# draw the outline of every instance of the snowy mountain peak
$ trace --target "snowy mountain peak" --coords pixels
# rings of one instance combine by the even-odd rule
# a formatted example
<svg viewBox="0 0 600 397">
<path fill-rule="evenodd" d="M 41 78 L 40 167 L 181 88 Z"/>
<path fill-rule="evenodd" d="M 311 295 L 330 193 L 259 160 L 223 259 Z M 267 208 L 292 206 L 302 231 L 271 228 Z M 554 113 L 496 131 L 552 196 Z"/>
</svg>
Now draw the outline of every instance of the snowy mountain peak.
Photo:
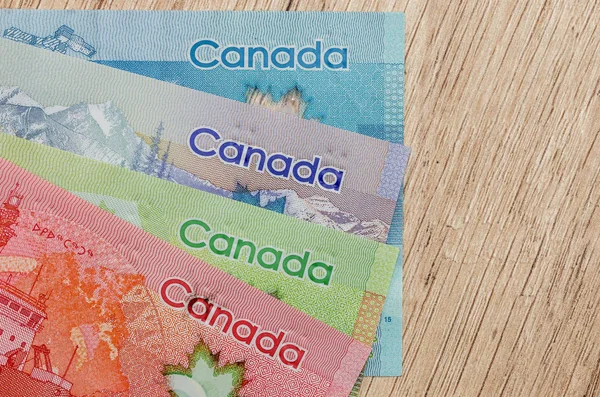
<svg viewBox="0 0 600 397">
<path fill-rule="evenodd" d="M 307 203 L 320 212 L 325 213 L 337 213 L 340 211 L 328 198 L 321 196 L 313 196 L 306 199 Z"/>
<path fill-rule="evenodd" d="M 112 132 L 112 124 L 110 120 L 109 121 L 110 113 L 114 113 L 113 107 L 110 101 L 103 104 L 89 104 L 87 105 L 89 113 L 96 122 L 106 137 L 111 136 Z"/>
<path fill-rule="evenodd" d="M 11 105 L 31 107 L 37 107 L 41 108 L 42 106 L 22 91 L 17 87 L 0 87 L 0 105 Z"/>
<path fill-rule="evenodd" d="M 281 198 L 285 198 L 285 208 L 284 213 L 295 218 L 304 220 L 338 230 L 366 237 L 381 242 L 385 242 L 390 227 L 384 222 L 378 219 L 370 221 L 363 221 L 354 215 L 339 209 L 326 197 L 317 195 L 306 198 L 299 197 L 295 191 L 287 189 L 282 190 L 261 190 L 257 192 L 251 192 L 251 194 L 259 194 L 260 200 L 260 206 L 264 207 L 271 202 Z"/>
<path fill-rule="evenodd" d="M 295 201 L 299 199 L 295 191 L 288 189 L 283 189 L 281 190 L 261 190 L 257 192 L 259 194 L 260 202 L 260 206 L 263 207 L 267 206 L 269 203 L 281 198 L 285 197 L 286 201 L 288 204 Z"/>
<path fill-rule="evenodd" d="M 349 231 L 350 233 L 364 237 L 374 240 L 382 242 L 386 241 L 389 230 L 389 225 L 378 219 L 370 221 L 365 221 L 361 222 L 359 226 Z"/>
</svg>

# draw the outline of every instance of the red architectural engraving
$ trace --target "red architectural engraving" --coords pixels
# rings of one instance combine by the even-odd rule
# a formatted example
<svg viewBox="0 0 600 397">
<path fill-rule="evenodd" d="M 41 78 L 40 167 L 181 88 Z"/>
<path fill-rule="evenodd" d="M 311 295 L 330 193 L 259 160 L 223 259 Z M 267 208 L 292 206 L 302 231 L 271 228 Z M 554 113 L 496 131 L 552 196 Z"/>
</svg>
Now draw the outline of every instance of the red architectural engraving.
<svg viewBox="0 0 600 397">
<path fill-rule="evenodd" d="M 45 303 L 49 297 L 41 293 L 38 298 L 32 297 L 33 285 L 29 294 L 12 285 L 9 281 L 0 280 L 0 396 L 13 397 L 71 397 L 72 384 L 54 372 L 51 362 L 49 349 L 44 345 L 34 345 L 36 335 L 41 329 L 43 321 L 47 319 Z M 16 234 L 14 229 L 19 217 L 19 206 L 23 197 L 17 193 L 18 185 L 10 193 L 0 209 L 0 252 Z M 33 359 L 34 363 L 31 372 L 24 372 L 25 364 Z"/>
</svg>

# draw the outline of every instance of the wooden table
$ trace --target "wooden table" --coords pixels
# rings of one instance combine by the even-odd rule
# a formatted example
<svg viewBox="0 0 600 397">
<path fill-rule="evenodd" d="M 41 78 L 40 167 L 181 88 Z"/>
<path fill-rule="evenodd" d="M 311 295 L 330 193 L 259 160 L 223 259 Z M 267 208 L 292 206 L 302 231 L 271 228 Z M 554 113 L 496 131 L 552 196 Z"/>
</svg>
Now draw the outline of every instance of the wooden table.
<svg viewBox="0 0 600 397">
<path fill-rule="evenodd" d="M 413 150 L 406 182 L 405 204 L 404 325 L 404 373 L 401 378 L 366 379 L 362 396 L 600 396 L 600 27 L 600 2 L 591 0 L 419 1 L 334 0 L 330 1 L 269 0 L 211 1 L 0 1 L 1 6 L 50 8 L 229 9 L 403 11 L 407 13 L 406 60 L 406 142 Z"/>
</svg>

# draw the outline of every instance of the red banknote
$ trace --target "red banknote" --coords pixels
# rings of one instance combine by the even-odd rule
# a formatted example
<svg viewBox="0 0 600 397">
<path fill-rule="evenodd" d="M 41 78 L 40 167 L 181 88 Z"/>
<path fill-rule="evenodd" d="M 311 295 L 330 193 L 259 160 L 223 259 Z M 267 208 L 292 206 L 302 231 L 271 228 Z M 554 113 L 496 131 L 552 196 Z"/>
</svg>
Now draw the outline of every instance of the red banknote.
<svg viewBox="0 0 600 397">
<path fill-rule="evenodd" d="M 292 396 L 348 396 L 370 352 L 369 347 L 190 255 L 0 158 L 0 395 L 9 397 L 36 396 L 118 397 L 125 396 L 155 397 Z"/>
</svg>

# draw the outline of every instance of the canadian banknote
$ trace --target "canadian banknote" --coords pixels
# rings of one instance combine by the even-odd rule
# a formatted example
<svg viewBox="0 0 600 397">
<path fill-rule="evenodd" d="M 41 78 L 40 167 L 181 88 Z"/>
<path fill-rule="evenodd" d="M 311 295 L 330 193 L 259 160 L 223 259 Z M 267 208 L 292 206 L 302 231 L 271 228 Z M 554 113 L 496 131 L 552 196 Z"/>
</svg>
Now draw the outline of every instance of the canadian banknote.
<svg viewBox="0 0 600 397">
<path fill-rule="evenodd" d="M 5 159 L 86 200 L 211 264 L 369 346 L 373 341 L 398 254 L 397 248 L 299 220 L 123 168 L 97 161 L 6 134 L 0 134 L 0 157 Z"/>
<path fill-rule="evenodd" d="M 283 207 L 285 214 L 360 235 L 377 233 L 375 240 L 385 241 L 401 186 L 408 153 L 406 147 L 200 92 L 5 40 L 0 40 L 3 57 L 0 61 L 0 121 L 5 132 L 85 156 L 228 197 L 237 197 L 241 201 L 268 201 L 261 208 Z M 310 208 L 324 208 L 333 214 L 319 216 Z M 73 76 L 86 76 L 83 80 L 73 83 Z"/>
<path fill-rule="evenodd" d="M 326 124 L 397 143 L 403 141 L 403 91 L 404 15 L 392 13 L 329 13 L 197 12 L 138 12 L 14 11 L 0 11 L 0 30 L 5 38 L 81 58 L 244 102 L 256 104 Z M 370 361 L 367 372 L 372 375 L 399 375 L 401 370 L 401 265 L 399 261 L 393 283 L 393 292 L 387 301 L 378 340 L 374 347 L 375 357 Z M 389 227 L 388 243 L 401 247 L 402 237 L 402 205 L 400 197 L 392 223 L 368 220 L 351 231 L 368 237 L 381 239 Z M 329 202 L 320 200 L 308 204 L 321 215 L 317 221 L 340 225 L 355 225 L 357 220 L 347 221 L 345 213 L 340 220 L 339 208 L 331 208 Z M 242 191 L 233 198 L 260 205 L 257 195 Z M 284 212 L 283 197 L 277 201 L 261 200 L 272 210 Z"/>
<path fill-rule="evenodd" d="M 0 191 L 2 195 L 0 235 L 0 394 L 7 397 L 94 396 L 186 397 L 259 396 L 347 396 L 369 355 L 369 347 L 245 283 L 7 161 L 0 158 Z"/>
</svg>

